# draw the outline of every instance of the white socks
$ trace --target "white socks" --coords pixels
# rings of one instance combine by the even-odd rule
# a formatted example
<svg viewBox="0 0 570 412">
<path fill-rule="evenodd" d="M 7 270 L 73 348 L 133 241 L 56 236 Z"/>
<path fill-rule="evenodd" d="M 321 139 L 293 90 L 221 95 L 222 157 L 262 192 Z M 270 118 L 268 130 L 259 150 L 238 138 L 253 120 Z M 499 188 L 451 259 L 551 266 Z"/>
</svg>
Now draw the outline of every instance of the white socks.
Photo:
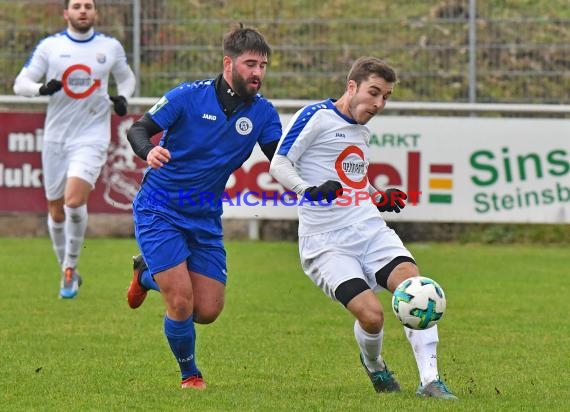
<svg viewBox="0 0 570 412">
<path fill-rule="evenodd" d="M 414 330 L 404 327 L 405 334 L 412 347 L 419 373 L 421 384 L 424 385 L 435 380 L 439 379 L 437 360 L 437 345 L 439 341 L 438 335 L 437 324 L 431 328 L 424 330 Z M 368 369 L 372 372 L 385 369 L 385 364 L 381 356 L 382 343 L 383 337 L 383 329 L 377 334 L 371 334 L 363 330 L 357 319 L 354 324 L 354 334 L 362 355 L 364 363 Z"/>
<path fill-rule="evenodd" d="M 60 266 L 63 262 L 65 253 L 65 234 L 64 230 L 65 226 L 65 222 L 55 222 L 50 214 L 48 213 L 48 230 L 52 242 L 52 246 L 59 264 Z"/>
<path fill-rule="evenodd" d="M 70 267 L 75 268 L 82 248 L 87 227 L 87 205 L 83 205 L 76 208 L 71 208 L 67 206 L 64 206 L 65 216 L 65 253 L 62 265 L 63 269 Z"/>
<path fill-rule="evenodd" d="M 422 330 L 414 330 L 404 327 L 405 333 L 411 345 L 417 364 L 422 386 L 432 381 L 439 379 L 437 361 L 437 344 L 439 341 L 438 336 L 437 325 L 436 325 L 428 329 Z"/>
<path fill-rule="evenodd" d="M 385 369 L 385 365 L 381 357 L 381 353 L 383 336 L 383 330 L 376 334 L 371 334 L 362 329 L 361 325 L 359 324 L 358 320 L 355 320 L 354 327 L 354 334 L 362 355 L 365 366 L 372 372 Z"/>
</svg>

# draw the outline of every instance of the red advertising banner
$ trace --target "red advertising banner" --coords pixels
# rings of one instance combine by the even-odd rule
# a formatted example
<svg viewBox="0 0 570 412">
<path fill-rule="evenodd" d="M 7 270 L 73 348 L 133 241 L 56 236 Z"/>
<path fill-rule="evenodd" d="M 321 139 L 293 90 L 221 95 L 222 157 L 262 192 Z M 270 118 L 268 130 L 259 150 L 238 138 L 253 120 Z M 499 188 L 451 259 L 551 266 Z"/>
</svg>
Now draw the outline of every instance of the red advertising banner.
<svg viewBox="0 0 570 412">
<path fill-rule="evenodd" d="M 47 211 L 47 203 L 43 189 L 41 157 L 45 112 L 5 112 L 0 114 L 0 213 L 7 212 L 35 213 Z M 90 213 L 131 213 L 133 199 L 138 190 L 142 176 L 147 164 L 136 156 L 132 150 L 126 136 L 127 130 L 141 114 L 134 114 L 123 117 L 111 116 L 111 140 L 108 152 L 108 158 L 89 200 L 88 208 Z M 260 152 L 248 170 L 241 168 L 234 173 L 228 187 L 230 193 L 237 191 L 256 190 L 260 193 L 265 189 L 258 185 L 258 179 L 267 173 L 269 164 L 267 160 Z M 156 135 L 152 142 L 157 143 L 160 135 Z M 270 183 L 276 184 L 272 178 Z"/>
<path fill-rule="evenodd" d="M 41 154 L 45 113 L 26 113 L 10 112 L 0 114 L 0 212 L 45 212 L 47 208 L 42 182 Z M 89 201 L 89 211 L 95 213 L 130 213 L 132 200 L 138 189 L 140 180 L 146 164 L 134 154 L 126 138 L 126 132 L 131 125 L 140 115 L 132 115 L 121 117 L 113 115 L 111 123 L 112 133 L 107 162 L 103 169 Z"/>
</svg>

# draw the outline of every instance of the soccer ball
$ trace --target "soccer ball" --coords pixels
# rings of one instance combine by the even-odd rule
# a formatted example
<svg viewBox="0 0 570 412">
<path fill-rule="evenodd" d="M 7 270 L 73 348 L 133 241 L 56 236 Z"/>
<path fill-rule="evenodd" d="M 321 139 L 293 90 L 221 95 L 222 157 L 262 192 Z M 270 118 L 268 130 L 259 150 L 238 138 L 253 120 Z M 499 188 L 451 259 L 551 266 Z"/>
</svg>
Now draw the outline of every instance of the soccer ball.
<svg viewBox="0 0 570 412">
<path fill-rule="evenodd" d="M 425 277 L 418 276 L 405 279 L 395 290 L 392 297 L 392 307 L 395 314 L 399 321 L 405 326 L 409 328 L 418 330 L 427 329 L 435 325 L 442 317 L 446 308 L 446 300 L 444 292 L 440 285 L 432 279 Z"/>
</svg>

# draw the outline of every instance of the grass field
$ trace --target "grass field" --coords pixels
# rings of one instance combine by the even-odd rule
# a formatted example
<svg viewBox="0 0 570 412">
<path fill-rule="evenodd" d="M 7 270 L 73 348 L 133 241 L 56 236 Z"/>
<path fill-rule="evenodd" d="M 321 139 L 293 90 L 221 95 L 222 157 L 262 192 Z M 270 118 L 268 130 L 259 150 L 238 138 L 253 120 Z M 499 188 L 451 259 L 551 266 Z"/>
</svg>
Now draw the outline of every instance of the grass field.
<svg viewBox="0 0 570 412">
<path fill-rule="evenodd" d="M 528 411 L 567 410 L 570 399 L 570 310 L 569 247 L 409 244 L 425 275 L 435 277 L 447 292 L 448 310 L 440 325 L 439 365 L 442 376 L 461 400 L 452 402 L 416 398 L 417 372 L 411 349 L 389 307 L 389 295 L 380 295 L 388 311 L 385 329 L 384 355 L 402 385 L 402 393 L 377 396 L 360 366 L 350 316 L 329 300 L 301 273 L 295 243 L 228 242 L 229 279 L 225 311 L 213 325 L 198 326 L 197 361 L 209 385 L 206 392 L 180 391 L 178 370 L 162 332 L 164 308 L 159 295 L 154 292 L 139 310 L 128 309 L 124 295 L 130 279 L 130 257 L 137 249 L 132 239 L 87 239 L 79 266 L 85 282 L 77 299 L 70 301 L 57 300 L 58 274 L 48 239 L 0 239 L 0 278 L 3 284 L 0 302 L 0 411 L 140 411 L 144 410 L 241 411 Z"/>
</svg>

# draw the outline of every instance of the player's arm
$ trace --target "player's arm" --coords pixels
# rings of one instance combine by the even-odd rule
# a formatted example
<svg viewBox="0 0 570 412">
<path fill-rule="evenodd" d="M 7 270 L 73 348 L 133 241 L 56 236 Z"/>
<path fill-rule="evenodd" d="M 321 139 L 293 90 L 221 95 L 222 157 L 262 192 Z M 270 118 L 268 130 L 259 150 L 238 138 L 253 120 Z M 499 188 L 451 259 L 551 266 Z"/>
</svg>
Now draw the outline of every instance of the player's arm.
<svg viewBox="0 0 570 412">
<path fill-rule="evenodd" d="M 25 65 L 16 77 L 13 87 L 14 94 L 29 97 L 34 97 L 40 95 L 45 96 L 49 96 L 61 90 L 62 86 L 61 81 L 56 78 L 48 78 L 45 84 L 41 82 L 48 71 L 49 63 L 49 56 L 52 52 L 47 43 L 42 41 L 36 48 Z"/>
<path fill-rule="evenodd" d="M 337 181 L 329 180 L 318 186 L 311 186 L 300 177 L 289 159 L 285 156 L 277 154 L 273 158 L 270 165 L 270 174 L 280 183 L 285 187 L 295 192 L 300 196 L 303 196 L 313 201 L 318 201 L 326 199 L 330 202 L 342 194 L 342 185 Z"/>
<path fill-rule="evenodd" d="M 271 161 L 278 148 L 281 135 L 282 135 L 282 127 L 281 120 L 278 113 L 271 103 L 268 113 L 268 120 L 261 137 L 258 141 L 258 143 L 262 151 L 269 161 Z"/>
<path fill-rule="evenodd" d="M 130 98 L 134 94 L 136 86 L 136 79 L 135 75 L 129 66 L 125 64 L 124 66 L 120 66 L 119 69 L 115 70 L 113 74 L 117 84 L 117 94 L 126 98 Z"/>
<path fill-rule="evenodd" d="M 44 96 L 49 96 L 61 90 L 62 86 L 62 81 L 55 79 L 51 79 L 45 83 L 40 82 L 44 75 L 44 71 L 36 63 L 36 66 L 29 65 L 23 68 L 17 76 L 14 83 L 13 88 L 14 93 L 17 95 L 29 97 L 33 97 L 41 95 Z"/>
<path fill-rule="evenodd" d="M 146 160 L 148 165 L 153 168 L 156 169 L 161 167 L 170 160 L 170 152 L 164 147 L 153 145 L 151 141 L 152 136 L 162 131 L 162 127 L 155 122 L 147 112 L 146 114 L 136 121 L 132 125 L 127 132 L 127 138 L 133 150 L 141 159 Z"/>
<path fill-rule="evenodd" d="M 292 163 L 286 156 L 275 154 L 271 160 L 269 172 L 278 182 L 286 188 L 293 191 L 299 195 L 302 196 L 306 190 L 311 186 L 299 176 Z"/>
<path fill-rule="evenodd" d="M 117 47 L 117 54 L 118 52 L 117 63 L 113 66 L 112 73 L 117 85 L 117 96 L 111 96 L 109 97 L 113 104 L 115 113 L 120 116 L 126 115 L 128 110 L 128 104 L 127 100 L 134 94 L 136 86 L 136 78 L 131 68 L 127 63 L 126 55 L 123 48 L 119 43 Z"/>
<path fill-rule="evenodd" d="M 295 168 L 294 164 L 302 155 L 320 133 L 320 127 L 319 123 L 313 121 L 314 117 L 306 123 L 303 113 L 313 110 L 306 107 L 297 112 L 286 128 L 280 141 L 276 153 L 270 163 L 270 174 L 280 183 L 285 187 L 306 198 L 313 201 L 319 201 L 325 199 L 330 202 L 343 194 L 342 185 L 337 180 L 328 180 L 318 186 L 312 186 L 302 178 L 300 176 Z"/>
<path fill-rule="evenodd" d="M 279 139 L 278 139 L 271 142 L 265 144 L 261 144 L 259 145 L 262 151 L 268 159 L 270 161 L 272 160 L 275 153 L 277 149 L 279 143 Z"/>
</svg>

